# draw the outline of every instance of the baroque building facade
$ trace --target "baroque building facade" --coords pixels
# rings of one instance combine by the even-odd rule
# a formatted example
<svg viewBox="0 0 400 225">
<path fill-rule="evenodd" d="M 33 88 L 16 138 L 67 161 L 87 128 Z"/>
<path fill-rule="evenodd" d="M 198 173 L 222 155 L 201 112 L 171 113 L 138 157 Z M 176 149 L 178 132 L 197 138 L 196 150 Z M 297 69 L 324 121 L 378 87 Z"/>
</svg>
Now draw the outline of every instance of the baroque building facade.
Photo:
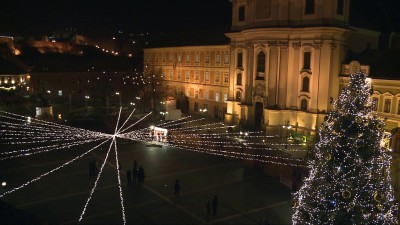
<svg viewBox="0 0 400 225">
<path fill-rule="evenodd" d="M 340 91 L 347 83 L 349 74 L 356 70 L 361 70 L 370 75 L 374 91 L 372 98 L 376 105 L 374 109 L 381 117 L 386 119 L 388 133 L 392 131 L 393 137 L 389 147 L 396 151 L 400 151 L 399 129 L 400 125 L 400 82 L 398 72 L 383 73 L 373 67 L 385 67 L 386 65 L 373 65 L 366 55 L 373 55 L 370 50 L 379 49 L 381 42 L 381 32 L 351 26 L 349 22 L 350 0 L 231 0 L 232 8 L 232 20 L 231 31 L 225 35 L 231 40 L 226 45 L 210 46 L 193 46 L 144 49 L 144 65 L 153 65 L 164 70 L 171 97 L 177 93 L 187 96 L 189 100 L 189 111 L 196 112 L 202 108 L 207 108 L 209 115 L 220 118 L 219 112 L 222 106 L 224 121 L 244 127 L 267 130 L 279 128 L 283 125 L 290 125 L 299 132 L 313 134 L 322 122 L 325 115 L 331 109 L 333 100 L 337 99 Z M 395 41 L 393 34 L 388 42 L 395 46 Z M 214 81 L 218 75 L 222 81 L 218 84 Z M 210 105 L 219 108 L 210 112 Z"/>
</svg>

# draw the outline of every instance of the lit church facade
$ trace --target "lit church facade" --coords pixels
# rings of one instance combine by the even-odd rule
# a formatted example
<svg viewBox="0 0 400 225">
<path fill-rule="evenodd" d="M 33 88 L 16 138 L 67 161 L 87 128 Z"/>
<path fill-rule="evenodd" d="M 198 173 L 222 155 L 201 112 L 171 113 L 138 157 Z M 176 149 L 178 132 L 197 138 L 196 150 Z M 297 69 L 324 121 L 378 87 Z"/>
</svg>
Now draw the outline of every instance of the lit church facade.
<svg viewBox="0 0 400 225">
<path fill-rule="evenodd" d="M 387 74 L 372 74 L 374 66 L 348 57 L 348 52 L 361 53 L 368 49 L 378 49 L 380 32 L 353 27 L 349 23 L 349 0 L 231 0 L 232 8 L 232 22 L 231 31 L 225 35 L 231 40 L 228 45 L 171 47 L 165 48 L 149 48 L 144 50 L 144 64 L 162 68 L 166 78 L 170 96 L 179 99 L 184 95 L 188 100 L 188 111 L 193 112 L 205 112 L 209 117 L 222 118 L 226 122 L 251 128 L 267 130 L 290 124 L 301 132 L 313 133 L 323 121 L 326 112 L 331 110 L 333 100 L 337 99 L 340 91 L 348 81 L 348 76 L 352 71 L 361 70 L 371 75 L 374 92 L 372 97 L 376 105 L 375 111 L 382 117 L 387 119 L 387 132 L 393 131 L 392 149 L 400 150 L 400 138 L 399 134 L 400 120 L 400 74 L 396 74 L 389 78 L 381 77 Z"/>
</svg>

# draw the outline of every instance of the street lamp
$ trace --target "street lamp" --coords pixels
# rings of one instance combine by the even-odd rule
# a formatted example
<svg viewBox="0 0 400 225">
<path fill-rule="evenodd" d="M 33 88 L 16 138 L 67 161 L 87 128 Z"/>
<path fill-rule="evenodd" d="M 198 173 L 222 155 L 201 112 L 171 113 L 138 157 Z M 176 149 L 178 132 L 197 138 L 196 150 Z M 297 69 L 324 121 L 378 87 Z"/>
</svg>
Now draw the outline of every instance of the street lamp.
<svg viewBox="0 0 400 225">
<path fill-rule="evenodd" d="M 121 96 L 120 92 L 115 92 L 116 95 L 119 96 L 119 104 L 121 108 L 122 105 L 121 100 Z"/>
</svg>

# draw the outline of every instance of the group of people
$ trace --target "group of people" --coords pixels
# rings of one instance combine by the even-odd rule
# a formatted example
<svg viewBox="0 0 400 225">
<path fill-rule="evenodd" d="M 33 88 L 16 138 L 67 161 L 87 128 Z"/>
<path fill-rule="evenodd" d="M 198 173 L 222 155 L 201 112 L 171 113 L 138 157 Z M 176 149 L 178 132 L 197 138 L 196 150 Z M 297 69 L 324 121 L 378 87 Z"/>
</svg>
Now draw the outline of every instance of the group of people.
<svg viewBox="0 0 400 225">
<path fill-rule="evenodd" d="M 136 160 L 134 160 L 133 165 L 132 172 L 131 170 L 127 170 L 127 174 L 128 184 L 131 185 L 134 183 L 136 183 L 140 184 L 144 182 L 145 175 L 143 167 L 141 166 L 138 167 L 138 164 Z"/>
<path fill-rule="evenodd" d="M 94 160 L 90 162 L 89 165 L 89 176 L 92 177 L 98 176 L 96 175 L 99 173 L 99 169 L 98 164 L 96 160 Z"/>
</svg>

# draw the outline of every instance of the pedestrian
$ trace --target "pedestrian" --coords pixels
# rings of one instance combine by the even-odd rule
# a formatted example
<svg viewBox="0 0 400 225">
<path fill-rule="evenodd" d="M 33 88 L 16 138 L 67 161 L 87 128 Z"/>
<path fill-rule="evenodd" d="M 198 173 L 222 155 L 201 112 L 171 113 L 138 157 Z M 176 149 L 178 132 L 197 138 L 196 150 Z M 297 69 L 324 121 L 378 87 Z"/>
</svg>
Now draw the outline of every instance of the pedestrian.
<svg viewBox="0 0 400 225">
<path fill-rule="evenodd" d="M 216 216 L 217 212 L 218 203 L 218 199 L 216 195 L 215 195 L 212 201 L 212 204 L 213 216 Z"/>
<path fill-rule="evenodd" d="M 129 170 L 127 170 L 127 174 L 128 184 L 130 187 L 132 184 L 132 180 L 131 177 L 132 179 L 131 171 Z"/>
<path fill-rule="evenodd" d="M 269 219 L 264 219 L 262 225 L 270 225 L 269 221 L 267 220 Z"/>
<path fill-rule="evenodd" d="M 138 170 L 138 177 L 139 183 L 143 183 L 144 181 L 145 176 L 143 167 L 141 165 Z"/>
<path fill-rule="evenodd" d="M 210 215 L 211 209 L 211 203 L 210 199 L 209 199 L 206 204 L 207 215 L 207 219 Z"/>
<path fill-rule="evenodd" d="M 133 165 L 132 173 L 133 177 L 132 179 L 134 183 L 137 183 L 138 181 L 138 164 L 136 160 L 134 160 Z"/>
<path fill-rule="evenodd" d="M 175 196 L 179 197 L 180 188 L 180 184 L 178 179 L 176 179 L 175 184 L 175 188 L 174 186 L 175 190 Z"/>
</svg>

